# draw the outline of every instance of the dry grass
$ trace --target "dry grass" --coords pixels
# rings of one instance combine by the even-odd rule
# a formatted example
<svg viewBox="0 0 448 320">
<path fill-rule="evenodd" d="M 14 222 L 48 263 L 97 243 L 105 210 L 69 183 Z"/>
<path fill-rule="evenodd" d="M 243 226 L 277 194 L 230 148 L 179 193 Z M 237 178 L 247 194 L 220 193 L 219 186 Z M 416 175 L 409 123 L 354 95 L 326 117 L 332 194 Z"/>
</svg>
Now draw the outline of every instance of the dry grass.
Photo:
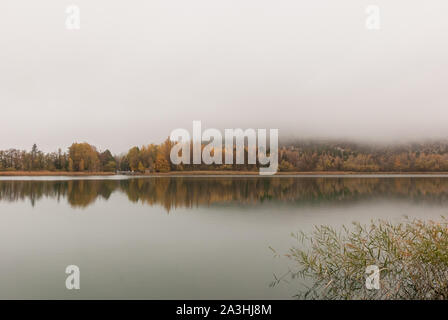
<svg viewBox="0 0 448 320">
<path fill-rule="evenodd" d="M 115 175 L 115 172 L 78 172 L 56 171 L 0 171 L 0 176 L 104 176 Z M 284 175 L 298 175 L 296 176 L 305 175 L 349 175 L 360 174 L 364 175 L 375 174 L 410 174 L 414 175 L 425 174 L 441 175 L 448 174 L 448 172 L 362 172 L 340 171 L 312 171 L 308 172 L 277 172 L 275 175 L 279 176 Z M 258 176 L 260 171 L 217 171 L 205 170 L 203 171 L 174 171 L 163 173 L 153 173 L 147 174 L 135 173 L 134 176 L 185 176 L 208 175 L 251 175 Z"/>
<path fill-rule="evenodd" d="M 311 281 L 311 286 L 306 286 L 305 282 L 301 283 L 302 287 L 296 297 L 306 299 L 407 299 L 416 300 L 431 299 L 448 299 L 448 221 L 442 217 L 440 222 L 407 219 L 401 223 L 393 223 L 381 220 L 373 221 L 368 225 L 362 225 L 356 222 L 351 228 L 343 227 L 341 231 L 328 226 L 316 226 L 311 234 L 299 233 L 293 235 L 298 243 L 290 249 L 286 256 L 297 264 L 297 270 L 291 270 L 281 278 L 275 278 L 271 285 L 276 286 L 289 275 L 294 279 Z M 366 267 L 372 265 L 377 266 L 380 272 L 380 290 L 369 290 L 366 286 Z"/>
<path fill-rule="evenodd" d="M 275 175 L 279 176 L 284 175 L 298 175 L 296 176 L 305 175 L 366 175 L 385 174 L 383 175 L 392 174 L 397 175 L 401 174 L 406 175 L 417 175 L 426 174 L 441 175 L 448 174 L 448 172 L 363 172 L 341 171 L 312 171 L 308 172 L 277 172 Z M 226 170 L 218 171 L 205 171 L 174 171 L 163 173 L 154 173 L 144 174 L 136 173 L 133 175 L 140 176 L 183 176 L 206 175 L 251 175 L 258 176 L 260 171 L 230 171 Z"/>
<path fill-rule="evenodd" d="M 115 173 L 111 172 L 79 172 L 57 171 L 0 171 L 0 176 L 100 176 L 115 175 Z"/>
</svg>

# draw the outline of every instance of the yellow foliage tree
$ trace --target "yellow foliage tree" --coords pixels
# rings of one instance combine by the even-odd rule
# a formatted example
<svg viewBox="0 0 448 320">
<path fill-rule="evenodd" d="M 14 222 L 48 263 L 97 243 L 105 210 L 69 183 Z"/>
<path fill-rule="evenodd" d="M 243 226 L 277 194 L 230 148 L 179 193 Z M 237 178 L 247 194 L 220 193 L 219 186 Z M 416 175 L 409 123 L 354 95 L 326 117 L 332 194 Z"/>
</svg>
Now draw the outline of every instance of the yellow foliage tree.
<svg viewBox="0 0 448 320">
<path fill-rule="evenodd" d="M 143 165 L 141 161 L 138 163 L 138 171 L 143 172 L 145 172 L 145 167 Z"/>
<path fill-rule="evenodd" d="M 164 155 L 160 153 L 158 153 L 156 159 L 155 166 L 155 170 L 158 172 L 169 172 L 170 170 L 170 166 L 169 162 L 165 159 Z"/>
</svg>

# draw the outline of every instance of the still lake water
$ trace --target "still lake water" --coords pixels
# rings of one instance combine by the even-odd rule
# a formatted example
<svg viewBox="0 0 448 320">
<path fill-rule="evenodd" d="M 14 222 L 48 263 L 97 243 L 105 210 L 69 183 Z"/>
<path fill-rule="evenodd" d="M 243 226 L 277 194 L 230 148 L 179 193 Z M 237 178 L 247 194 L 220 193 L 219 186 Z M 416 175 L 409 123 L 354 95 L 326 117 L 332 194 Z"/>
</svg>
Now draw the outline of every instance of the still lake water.
<svg viewBox="0 0 448 320">
<path fill-rule="evenodd" d="M 79 299 L 101 298 L 129 299 L 289 299 L 300 290 L 299 283 L 292 282 L 270 288 L 274 273 L 280 275 L 287 270 L 289 261 L 274 256 L 271 247 L 284 254 L 295 242 L 290 232 L 311 231 L 313 226 L 324 224 L 338 227 L 356 221 L 367 223 L 372 219 L 380 218 L 399 222 L 406 216 L 437 220 L 441 215 L 448 216 L 448 176 L 407 176 L 283 177 L 162 177 L 140 178 L 115 177 L 63 178 L 0 178 L 0 298 Z M 70 290 L 65 289 L 65 267 L 72 264 L 79 266 L 81 275 L 81 290 Z"/>
</svg>

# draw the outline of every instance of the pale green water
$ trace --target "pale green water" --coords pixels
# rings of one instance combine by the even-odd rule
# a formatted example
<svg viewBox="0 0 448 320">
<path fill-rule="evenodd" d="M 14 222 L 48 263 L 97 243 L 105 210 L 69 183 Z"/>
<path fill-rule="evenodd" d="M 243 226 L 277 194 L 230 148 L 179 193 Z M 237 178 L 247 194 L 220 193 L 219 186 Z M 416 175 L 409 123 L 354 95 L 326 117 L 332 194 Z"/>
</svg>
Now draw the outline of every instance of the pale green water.
<svg viewBox="0 0 448 320">
<path fill-rule="evenodd" d="M 289 299 L 300 289 L 296 283 L 269 288 L 274 273 L 283 273 L 287 267 L 285 260 L 274 257 L 269 245 L 284 253 L 294 242 L 289 233 L 301 230 L 307 231 L 317 224 L 328 224 L 338 226 L 356 221 L 367 222 L 371 219 L 380 218 L 399 221 L 405 216 L 436 219 L 441 215 L 447 215 L 448 193 L 448 177 L 371 177 L 191 177 L 123 179 L 118 177 L 112 179 L 96 178 L 70 180 L 66 178 L 0 178 L 0 298 L 111 298 L 180 299 Z M 65 287 L 65 267 L 71 264 L 79 265 L 81 272 L 81 289 L 68 291 Z"/>
</svg>

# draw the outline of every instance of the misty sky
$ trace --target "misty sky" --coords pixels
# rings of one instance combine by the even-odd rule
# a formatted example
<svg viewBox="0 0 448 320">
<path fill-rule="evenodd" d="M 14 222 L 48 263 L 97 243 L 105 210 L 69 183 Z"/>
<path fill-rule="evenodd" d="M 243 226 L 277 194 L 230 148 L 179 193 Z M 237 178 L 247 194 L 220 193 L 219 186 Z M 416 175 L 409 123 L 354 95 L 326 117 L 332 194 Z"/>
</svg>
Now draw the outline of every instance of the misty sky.
<svg viewBox="0 0 448 320">
<path fill-rule="evenodd" d="M 448 2 L 444 0 L 307 0 L 94 0 L 41 0 L 37 1 L 1 0 L 0 8 L 0 149 L 12 147 L 29 149 L 35 141 L 45 152 L 67 147 L 74 141 L 88 141 L 102 150 L 109 148 L 115 153 L 126 151 L 130 146 L 162 141 L 173 129 L 181 127 L 191 130 L 192 120 L 201 120 L 205 127 L 230 128 L 280 128 L 280 138 L 293 134 L 297 137 L 346 137 L 354 139 L 385 140 L 448 137 Z M 365 29 L 366 6 L 374 3 L 381 8 L 381 30 L 373 31 Z M 74 3 L 80 7 L 81 29 L 74 31 L 65 29 L 66 7 Z"/>
</svg>

